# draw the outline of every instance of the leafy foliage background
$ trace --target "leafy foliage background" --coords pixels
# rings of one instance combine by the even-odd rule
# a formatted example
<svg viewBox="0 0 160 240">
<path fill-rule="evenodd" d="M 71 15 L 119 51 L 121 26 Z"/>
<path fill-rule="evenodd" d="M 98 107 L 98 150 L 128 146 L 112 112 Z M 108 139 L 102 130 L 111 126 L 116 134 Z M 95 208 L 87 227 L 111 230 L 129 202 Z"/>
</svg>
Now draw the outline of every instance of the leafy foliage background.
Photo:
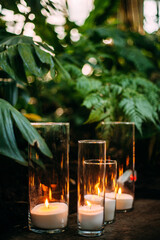
<svg viewBox="0 0 160 240">
<path fill-rule="evenodd" d="M 70 21 L 67 15 L 67 5 L 63 8 L 48 0 L 45 4 L 37 0 L 33 1 L 25 1 L 30 9 L 27 13 L 20 13 L 18 6 L 19 1 L 1 1 L 2 8 L 10 9 L 24 16 L 24 24 L 21 32 L 19 36 L 6 32 L 6 23 L 1 19 L 0 50 L 0 65 L 1 69 L 0 74 L 1 79 L 0 83 L 1 87 L 0 93 L 2 98 L 7 100 L 32 121 L 40 120 L 45 121 L 70 121 L 73 131 L 72 135 L 84 136 L 81 131 L 81 127 L 85 122 L 88 127 L 88 136 L 91 129 L 95 128 L 102 121 L 134 121 L 137 128 L 137 137 L 142 138 L 151 137 L 159 134 L 159 113 L 160 109 L 159 105 L 160 95 L 159 89 L 160 81 L 160 74 L 159 70 L 160 62 L 160 47 L 158 34 L 144 35 L 125 29 L 124 31 L 117 27 L 117 20 L 116 15 L 119 4 L 119 0 L 110 1 L 95 1 L 95 8 L 82 26 L 78 26 L 74 23 Z M 51 11 L 59 11 L 65 18 L 65 24 L 63 25 L 65 33 L 65 37 L 60 40 L 55 26 L 47 23 L 46 18 L 42 13 L 42 9 L 51 14 Z M 25 24 L 32 22 L 35 26 L 34 31 L 42 40 L 42 42 L 36 42 L 31 38 L 23 36 Z M 73 42 L 71 35 L 72 29 L 77 29 L 80 34 L 80 38 L 78 42 Z M 87 63 L 91 70 L 87 75 L 82 74 L 82 69 Z M 34 14 L 35 18 L 31 21 L 29 17 L 30 12 Z M 12 79 L 9 81 L 5 79 Z"/>
</svg>

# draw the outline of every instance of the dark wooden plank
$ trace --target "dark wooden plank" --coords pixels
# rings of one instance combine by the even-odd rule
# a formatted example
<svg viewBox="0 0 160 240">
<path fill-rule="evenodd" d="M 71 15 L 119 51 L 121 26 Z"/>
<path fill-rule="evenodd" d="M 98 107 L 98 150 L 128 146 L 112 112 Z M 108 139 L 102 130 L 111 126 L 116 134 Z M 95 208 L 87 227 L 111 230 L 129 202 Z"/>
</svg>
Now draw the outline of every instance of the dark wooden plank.
<svg viewBox="0 0 160 240">
<path fill-rule="evenodd" d="M 126 213 L 116 213 L 116 221 L 112 224 L 106 226 L 103 235 L 99 237 L 93 239 L 106 240 L 104 239 L 111 240 L 151 240 L 155 239 L 156 240 L 160 239 L 160 201 L 151 199 L 139 199 L 135 201 L 134 210 L 130 212 Z M 34 240 L 58 240 L 62 239 L 69 240 L 79 240 L 85 238 L 77 235 L 77 223 L 76 214 L 72 214 L 69 218 L 69 224 L 68 229 L 64 233 L 56 234 L 38 234 L 28 231 L 27 227 L 23 229 L 16 229 L 4 234 L 0 235 L 0 239 L 9 240 L 29 240 L 27 239 Z"/>
</svg>

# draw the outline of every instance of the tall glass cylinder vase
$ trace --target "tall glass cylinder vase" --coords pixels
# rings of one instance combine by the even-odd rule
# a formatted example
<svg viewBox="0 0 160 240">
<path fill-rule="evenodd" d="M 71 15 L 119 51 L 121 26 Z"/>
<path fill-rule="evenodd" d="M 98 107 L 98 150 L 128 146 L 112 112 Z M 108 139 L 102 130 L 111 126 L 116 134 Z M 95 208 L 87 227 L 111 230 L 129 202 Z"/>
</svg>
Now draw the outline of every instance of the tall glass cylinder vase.
<svg viewBox="0 0 160 240">
<path fill-rule="evenodd" d="M 105 163 L 106 145 L 105 141 L 89 140 L 83 140 L 78 142 L 78 199 L 77 210 L 78 214 L 77 218 L 78 224 L 78 233 L 83 236 L 86 236 L 90 237 L 95 236 L 99 236 L 103 233 L 104 225 L 104 195 L 105 187 L 104 183 L 105 175 Z"/>
<path fill-rule="evenodd" d="M 37 129 L 39 133 L 45 141 L 52 154 L 50 158 L 41 153 L 36 146 L 29 146 L 29 218 L 28 216 L 29 224 L 29 229 L 35 232 L 40 233 L 44 232 L 51 233 L 63 232 L 66 229 L 68 221 L 69 203 L 69 123 L 54 123 L 51 122 L 47 123 L 31 123 Z"/>
<path fill-rule="evenodd" d="M 103 122 L 98 133 L 100 139 L 106 139 L 106 159 L 117 159 L 117 180 L 118 186 L 116 198 L 116 211 L 128 211 L 132 209 L 134 202 L 135 182 L 136 178 L 135 171 L 135 124 L 131 122 Z"/>
</svg>

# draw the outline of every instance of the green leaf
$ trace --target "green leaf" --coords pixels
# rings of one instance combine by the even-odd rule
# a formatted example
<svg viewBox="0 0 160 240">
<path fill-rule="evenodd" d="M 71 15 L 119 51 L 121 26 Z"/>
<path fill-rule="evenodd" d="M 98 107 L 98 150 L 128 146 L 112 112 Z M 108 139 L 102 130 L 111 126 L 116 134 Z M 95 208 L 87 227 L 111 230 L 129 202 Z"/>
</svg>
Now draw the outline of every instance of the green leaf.
<svg viewBox="0 0 160 240">
<path fill-rule="evenodd" d="M 50 53 L 48 53 L 45 51 L 41 49 L 38 46 L 34 45 L 35 50 L 37 55 L 41 61 L 42 63 L 46 63 L 50 65 L 51 75 L 54 79 L 55 76 L 54 65 L 53 59 Z"/>
<path fill-rule="evenodd" d="M 71 76 L 70 75 L 62 65 L 59 60 L 55 57 L 54 58 L 55 62 L 57 66 L 61 72 L 66 81 L 71 82 Z"/>
<path fill-rule="evenodd" d="M 93 108 L 101 106 L 104 102 L 104 100 L 98 95 L 100 94 L 95 93 L 91 93 L 93 94 L 88 95 L 84 100 L 82 104 L 84 106 L 88 108 L 92 108 L 93 106 Z"/>
<path fill-rule="evenodd" d="M 13 128 L 13 123 L 14 121 L 17 127 L 20 131 L 25 140 L 31 145 L 35 145 L 35 143 L 42 153 L 49 157 L 52 157 L 52 154 L 45 142 L 44 140 L 39 134 L 33 126 L 31 126 L 30 122 L 19 112 L 6 101 L 2 99 L 0 99 L 0 115 L 1 119 L 0 124 L 0 133 L 1 137 L 0 152 L 1 154 L 11 158 L 20 163 L 20 164 L 27 165 L 27 163 L 22 156 L 17 146 Z"/>
<path fill-rule="evenodd" d="M 119 103 L 119 107 L 122 108 L 125 113 L 128 117 L 131 122 L 135 122 L 135 124 L 140 133 L 142 134 L 142 126 L 143 118 L 137 109 L 135 103 L 133 99 L 129 99 L 125 98 Z"/>
<path fill-rule="evenodd" d="M 71 64 L 67 64 L 66 63 L 65 68 L 69 73 L 70 75 L 71 73 L 72 78 L 75 78 L 76 79 L 82 76 L 82 72 L 81 69 L 76 66 L 77 65 Z"/>
<path fill-rule="evenodd" d="M 96 110 L 94 109 L 92 110 L 87 121 L 86 120 L 85 124 L 88 123 L 98 122 L 103 120 L 104 119 L 108 116 L 108 113 L 106 112 L 104 112 L 103 108 L 97 108 Z"/>
<path fill-rule="evenodd" d="M 21 66 L 23 66 L 23 62 L 18 52 L 17 46 L 15 45 L 8 47 L 7 52 L 10 63 L 12 69 L 14 69 L 15 76 L 15 80 L 19 82 L 20 84 L 23 79 L 23 82 L 27 82 L 27 80 L 25 72 L 23 67 Z"/>
<path fill-rule="evenodd" d="M 81 76 L 81 77 L 77 79 L 76 85 L 76 89 L 82 94 L 84 95 L 88 94 L 88 93 L 99 89 L 102 85 L 102 84 L 99 80 L 91 79 L 93 78 L 88 78 L 84 76 Z"/>
<path fill-rule="evenodd" d="M 52 77 L 56 76 L 55 75 L 55 70 L 53 57 L 53 53 L 49 47 L 48 46 L 49 50 L 47 48 L 46 44 L 38 44 L 34 42 L 31 38 L 24 36 L 11 36 L 1 41 L 0 46 L 0 67 L 12 78 L 16 81 L 21 84 L 24 82 L 26 83 L 27 81 L 26 74 L 35 76 L 41 78 L 45 77 L 46 74 L 50 71 Z"/>
<path fill-rule="evenodd" d="M 137 94 L 138 95 L 128 98 L 124 98 L 120 101 L 119 105 L 121 109 L 122 108 L 124 112 L 128 117 L 130 121 L 135 122 L 135 124 L 139 131 L 142 133 L 142 122 L 148 121 L 152 122 L 155 126 L 157 125 L 158 117 L 157 113 L 154 110 L 151 104 L 142 96 Z"/>
<path fill-rule="evenodd" d="M 42 62 L 41 64 L 36 61 L 37 59 L 36 60 L 36 55 L 34 51 L 33 47 L 32 47 L 28 44 L 24 44 L 22 43 L 18 45 L 18 50 L 22 59 L 23 59 L 24 64 L 31 73 L 32 74 L 38 77 L 43 77 L 48 71 L 48 69 L 43 69 L 42 66 Z"/>
<path fill-rule="evenodd" d="M 0 115 L 1 119 L 0 124 L 0 133 L 1 137 L 0 150 L 0 154 L 1 154 L 8 157 L 13 159 L 19 163 L 23 165 L 27 165 L 27 161 L 25 160 L 24 159 L 20 153 L 17 146 L 15 137 L 13 128 L 13 124 L 10 115 L 10 110 L 1 108 L 1 104 L 4 103 L 0 101 Z"/>
<path fill-rule="evenodd" d="M 0 46 L 10 46 L 17 45 L 21 43 L 28 44 L 34 44 L 34 42 L 31 37 L 23 36 L 24 35 L 16 36 L 18 35 L 14 36 L 16 35 L 5 38 L 3 41 L 0 42 Z"/>
</svg>

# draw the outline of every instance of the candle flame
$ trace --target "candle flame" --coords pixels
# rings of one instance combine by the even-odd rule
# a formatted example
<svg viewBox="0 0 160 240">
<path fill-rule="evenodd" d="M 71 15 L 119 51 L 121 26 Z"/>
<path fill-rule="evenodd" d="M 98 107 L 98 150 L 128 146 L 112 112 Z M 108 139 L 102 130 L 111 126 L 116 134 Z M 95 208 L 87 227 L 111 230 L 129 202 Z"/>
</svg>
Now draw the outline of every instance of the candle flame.
<svg viewBox="0 0 160 240">
<path fill-rule="evenodd" d="M 49 208 L 49 203 L 47 198 L 45 201 L 45 204 L 46 208 Z"/>
<path fill-rule="evenodd" d="M 88 207 L 89 206 L 91 209 L 91 203 L 88 201 L 86 201 Z"/>
<path fill-rule="evenodd" d="M 100 189 L 98 187 L 98 196 L 100 196 Z"/>
<path fill-rule="evenodd" d="M 118 191 L 119 196 L 122 192 L 122 189 L 120 187 L 118 190 Z"/>
</svg>

